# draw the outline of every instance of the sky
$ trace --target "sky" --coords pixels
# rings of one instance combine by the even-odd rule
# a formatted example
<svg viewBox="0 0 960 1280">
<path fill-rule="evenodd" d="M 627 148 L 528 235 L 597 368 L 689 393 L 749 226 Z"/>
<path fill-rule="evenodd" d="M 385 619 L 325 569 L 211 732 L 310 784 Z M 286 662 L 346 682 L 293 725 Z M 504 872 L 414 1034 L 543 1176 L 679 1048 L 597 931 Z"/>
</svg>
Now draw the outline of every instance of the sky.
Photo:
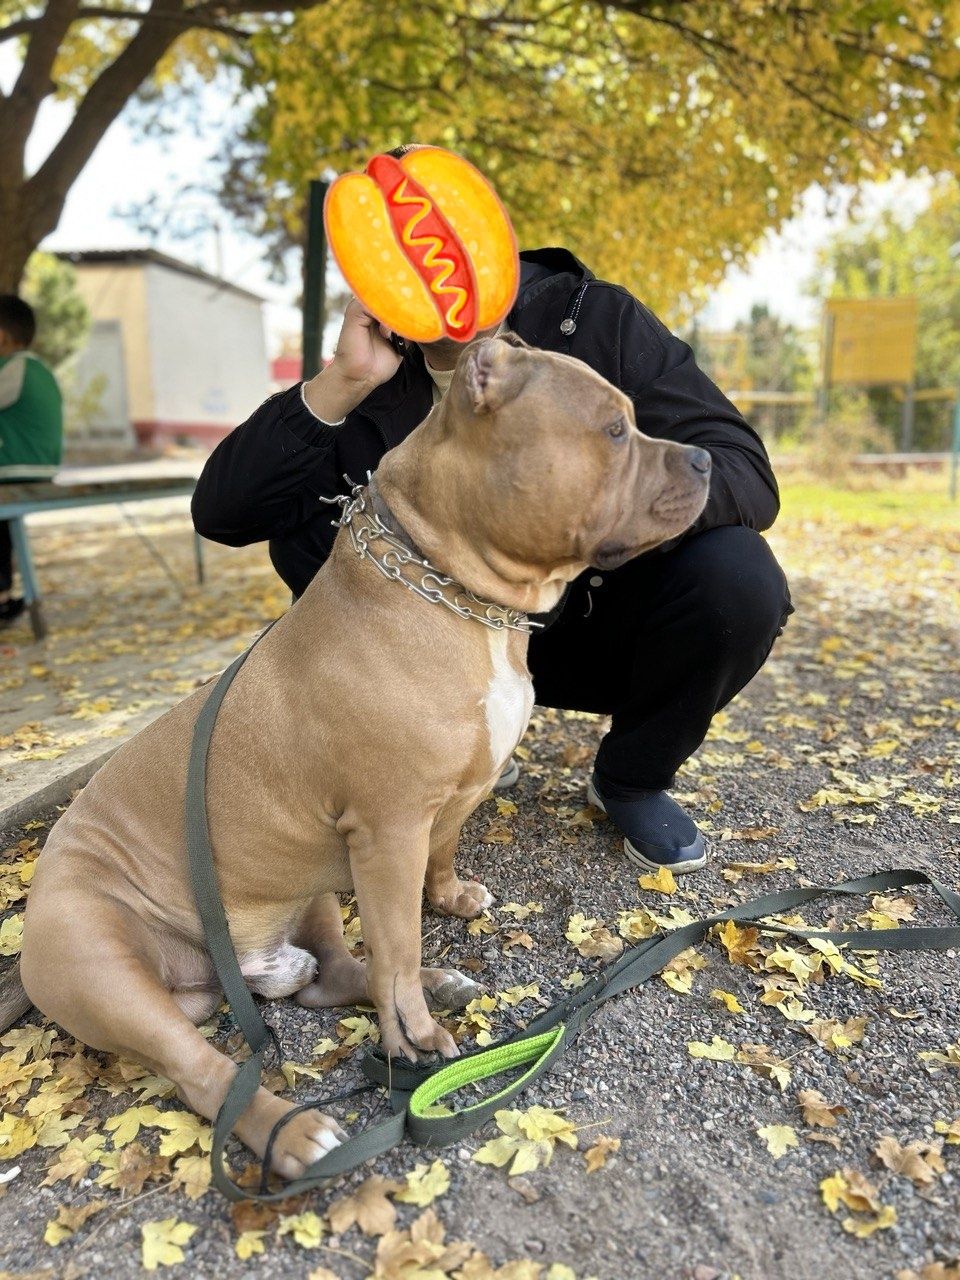
<svg viewBox="0 0 960 1280">
<path fill-rule="evenodd" d="M 703 327 L 726 329 L 749 314 L 752 304 L 766 302 L 772 312 L 804 328 L 815 328 L 820 320 L 819 300 L 806 295 L 803 289 L 815 266 L 817 252 L 832 234 L 849 224 L 851 202 L 857 197 L 859 217 L 871 217 L 885 209 L 895 208 L 908 219 L 926 205 L 931 184 L 921 179 L 900 178 L 881 184 L 867 184 L 858 194 L 850 187 L 830 195 L 818 186 L 809 188 L 802 199 L 800 212 L 777 232 L 768 232 L 744 268 L 731 268 L 700 317 Z"/>
<path fill-rule="evenodd" d="M 177 193 L 201 177 L 212 148 L 211 141 L 189 128 L 168 139 L 142 139 L 122 117 L 110 130 L 71 191 L 59 227 L 42 246 L 51 250 L 113 249 L 146 246 L 148 239 L 117 211 L 153 194 L 169 197 L 171 210 L 177 205 Z M 819 304 L 804 294 L 804 284 L 813 271 L 817 250 L 834 231 L 846 223 L 853 194 L 849 189 L 829 195 L 816 186 L 805 193 L 798 212 L 780 231 L 768 233 L 744 268 L 731 268 L 699 319 L 704 328 L 726 329 L 748 314 L 753 303 L 766 302 L 774 313 L 807 329 L 818 326 Z M 299 315 L 294 304 L 298 282 L 283 286 L 270 282 L 255 239 L 224 226 L 219 246 L 212 228 L 187 241 L 164 236 L 153 242 L 155 247 L 216 273 L 220 258 L 226 278 L 264 297 L 268 349 L 275 354 L 285 333 L 299 333 Z M 863 210 L 868 213 L 890 205 L 921 208 L 928 188 L 922 180 L 900 180 L 864 189 L 860 197 Z M 49 100 L 43 107 L 28 150 L 28 167 L 38 165 L 66 124 L 71 108 Z M 8 89 L 16 66 L 10 50 L 0 51 L 0 85 Z M 191 196 L 191 216 L 202 219 L 205 212 Z M 326 335 L 325 350 L 330 351 L 337 335 L 334 327 Z M 215 204 L 208 202 L 207 213 L 215 214 Z"/>
</svg>

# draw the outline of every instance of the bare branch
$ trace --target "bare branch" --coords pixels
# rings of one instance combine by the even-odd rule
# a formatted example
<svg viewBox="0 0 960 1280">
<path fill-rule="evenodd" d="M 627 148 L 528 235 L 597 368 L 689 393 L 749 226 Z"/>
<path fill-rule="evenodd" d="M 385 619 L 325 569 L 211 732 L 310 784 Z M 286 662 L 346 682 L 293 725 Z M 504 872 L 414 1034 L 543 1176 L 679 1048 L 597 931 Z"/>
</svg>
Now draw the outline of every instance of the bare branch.
<svg viewBox="0 0 960 1280">
<path fill-rule="evenodd" d="M 206 0 L 186 12 L 197 15 L 211 15 L 218 18 L 228 16 L 237 17 L 272 14 L 280 18 L 289 13 L 310 9 L 319 9 L 328 4 L 330 0 Z"/>
<path fill-rule="evenodd" d="M 195 11 L 146 11 L 128 10 L 103 6 L 87 6 L 77 9 L 73 21 L 78 22 L 97 19 L 142 23 L 173 22 L 184 30 L 197 28 L 210 30 L 242 40 L 249 38 L 252 32 L 223 24 L 215 19 L 194 15 Z M 38 17 L 21 19 L 11 23 L 0 30 L 0 43 L 27 34 L 42 24 L 46 15 Z"/>
<path fill-rule="evenodd" d="M 39 25 L 30 38 L 20 73 L 8 98 L 0 104 L 0 151 L 4 156 L 7 164 L 22 173 L 26 143 L 43 99 L 52 91 L 51 72 L 62 41 L 74 18 L 80 0 L 49 0 Z"/>
<path fill-rule="evenodd" d="M 140 24 L 173 22 L 183 30 L 206 29 L 241 40 L 248 40 L 253 31 L 227 25 L 222 18 L 275 14 L 279 19 L 292 12 L 319 7 L 328 0 L 207 0 L 191 8 L 156 8 L 152 6 L 147 11 L 97 5 L 80 7 L 74 0 L 70 7 L 75 11 L 63 31 L 76 22 L 95 20 L 110 20 Z M 43 14 L 35 17 L 18 19 L 0 29 L 0 43 L 49 28 L 50 6 Z"/>
<path fill-rule="evenodd" d="M 78 106 L 72 121 L 39 169 L 25 184 L 25 203 L 29 213 L 45 235 L 56 226 L 67 193 L 108 128 L 119 115 L 130 98 L 142 85 L 183 30 L 182 25 L 166 21 L 154 23 L 145 22 L 118 56 L 95 80 Z M 151 10 L 161 7 L 156 1 Z"/>
</svg>

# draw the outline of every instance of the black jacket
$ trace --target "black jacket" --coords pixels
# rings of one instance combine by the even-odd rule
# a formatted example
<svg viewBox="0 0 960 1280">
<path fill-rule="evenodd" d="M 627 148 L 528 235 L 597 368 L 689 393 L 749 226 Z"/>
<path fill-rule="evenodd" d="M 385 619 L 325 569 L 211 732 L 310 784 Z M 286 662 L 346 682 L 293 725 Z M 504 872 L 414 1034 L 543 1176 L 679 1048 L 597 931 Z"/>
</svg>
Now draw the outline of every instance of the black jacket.
<svg viewBox="0 0 960 1280">
<path fill-rule="evenodd" d="M 772 524 L 780 507 L 777 486 L 763 444 L 736 409 L 698 367 L 691 350 L 623 287 L 599 280 L 565 248 L 548 248 L 521 253 L 521 285 L 506 323 L 530 345 L 578 357 L 627 394 L 634 404 L 637 426 L 646 434 L 706 448 L 712 454 L 713 468 L 708 504 L 690 533 L 722 525 L 742 525 L 762 531 Z M 336 429 L 320 424 L 303 405 L 299 385 L 271 397 L 217 446 L 206 463 L 195 490 L 191 509 L 196 529 L 204 536 L 234 547 L 268 539 L 273 566 L 295 594 L 302 593 L 330 551 L 336 530 L 331 525 L 332 509 L 316 499 L 345 492 L 344 473 L 356 483 L 427 416 L 432 404 L 432 385 L 420 348 L 411 342 L 396 375 L 369 394 Z M 560 326 L 565 319 L 574 321 L 574 332 L 565 335 Z"/>
</svg>

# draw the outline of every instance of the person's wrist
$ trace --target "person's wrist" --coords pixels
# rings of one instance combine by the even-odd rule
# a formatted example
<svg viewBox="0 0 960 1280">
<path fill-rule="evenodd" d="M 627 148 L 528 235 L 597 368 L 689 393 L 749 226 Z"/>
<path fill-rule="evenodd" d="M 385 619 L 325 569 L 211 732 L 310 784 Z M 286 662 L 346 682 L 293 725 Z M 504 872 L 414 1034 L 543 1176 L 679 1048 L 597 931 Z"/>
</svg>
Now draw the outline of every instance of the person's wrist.
<svg viewBox="0 0 960 1280">
<path fill-rule="evenodd" d="M 309 381 L 304 382 L 302 392 L 304 404 L 317 418 L 329 423 L 337 423 L 353 410 L 374 388 L 376 382 L 352 378 L 342 372 L 334 360 Z"/>
</svg>

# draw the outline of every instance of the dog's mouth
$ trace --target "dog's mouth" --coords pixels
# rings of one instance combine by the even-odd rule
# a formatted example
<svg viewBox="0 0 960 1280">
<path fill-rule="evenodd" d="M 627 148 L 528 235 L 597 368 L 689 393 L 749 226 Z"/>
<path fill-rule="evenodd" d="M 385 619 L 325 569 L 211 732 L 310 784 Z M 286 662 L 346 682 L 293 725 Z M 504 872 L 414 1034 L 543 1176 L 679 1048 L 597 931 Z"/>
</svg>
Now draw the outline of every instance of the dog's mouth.
<svg viewBox="0 0 960 1280">
<path fill-rule="evenodd" d="M 619 568 L 630 560 L 657 546 L 663 539 L 655 538 L 636 544 L 627 544 L 620 541 L 610 540 L 601 543 L 596 549 L 592 558 L 589 562 L 590 566 L 599 570 L 608 571 Z"/>
<path fill-rule="evenodd" d="M 651 506 L 651 513 L 659 520 L 672 525 L 679 519 L 688 517 L 688 523 L 692 523 L 704 506 L 706 497 L 706 484 L 696 484 L 682 489 L 673 488 L 660 495 Z"/>
<path fill-rule="evenodd" d="M 597 545 L 589 562 L 591 567 L 604 571 L 611 571 L 682 533 L 691 526 L 700 514 L 705 503 L 706 487 L 700 483 L 681 488 L 672 488 L 658 496 L 649 509 L 652 536 L 638 542 L 620 537 L 608 537 Z"/>
<path fill-rule="evenodd" d="M 615 540 L 608 540 L 601 543 L 596 549 L 590 563 L 592 567 L 602 570 L 613 570 L 624 564 L 637 553 L 638 548 L 623 543 Z"/>
</svg>

